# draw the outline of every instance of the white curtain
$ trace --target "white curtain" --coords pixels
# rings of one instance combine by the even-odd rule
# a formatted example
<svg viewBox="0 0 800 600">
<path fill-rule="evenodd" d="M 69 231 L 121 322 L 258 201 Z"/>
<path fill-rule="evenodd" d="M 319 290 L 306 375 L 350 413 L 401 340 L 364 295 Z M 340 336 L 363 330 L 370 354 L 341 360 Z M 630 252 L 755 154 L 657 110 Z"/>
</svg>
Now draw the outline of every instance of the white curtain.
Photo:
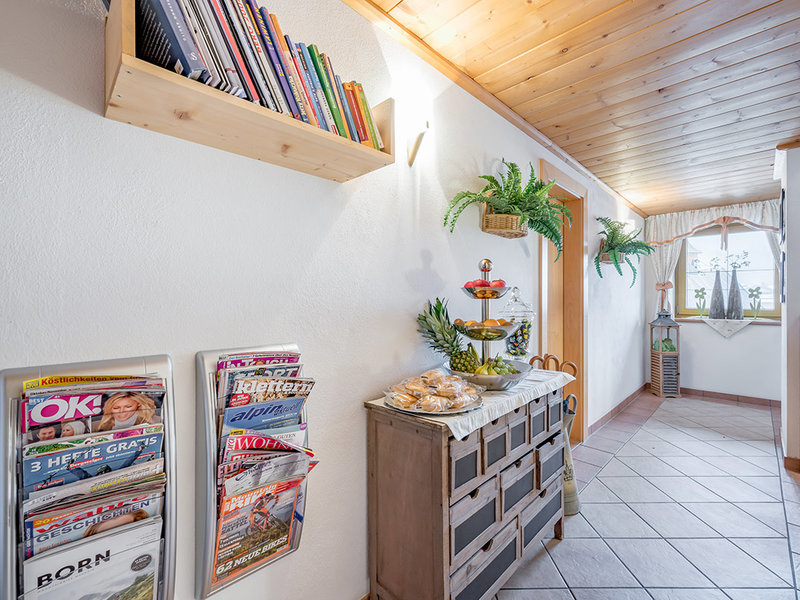
<svg viewBox="0 0 800 600">
<path fill-rule="evenodd" d="M 741 224 L 749 228 L 765 231 L 777 265 L 780 258 L 779 237 L 780 200 L 771 200 L 760 202 L 756 202 L 655 215 L 647 218 L 645 224 L 645 240 L 656 250 L 650 255 L 656 278 L 656 288 L 660 293 L 660 307 L 669 309 L 668 290 L 672 288 L 671 282 L 680 254 L 684 238 L 710 227 L 717 226 L 722 227 L 721 246 L 727 248 L 727 227 L 732 224 Z"/>
</svg>

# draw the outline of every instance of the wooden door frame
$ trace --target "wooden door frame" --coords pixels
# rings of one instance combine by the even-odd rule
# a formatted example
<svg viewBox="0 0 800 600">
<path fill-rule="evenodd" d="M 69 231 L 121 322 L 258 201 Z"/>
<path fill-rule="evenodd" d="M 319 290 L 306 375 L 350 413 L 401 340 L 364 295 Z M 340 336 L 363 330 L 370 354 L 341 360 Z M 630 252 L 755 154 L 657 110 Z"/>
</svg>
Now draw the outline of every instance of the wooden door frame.
<svg viewBox="0 0 800 600">
<path fill-rule="evenodd" d="M 547 181 L 556 180 L 557 184 L 550 194 L 567 197 L 565 204 L 572 211 L 573 219 L 572 227 L 564 231 L 563 300 L 563 342 L 564 356 L 560 356 L 560 360 L 574 360 L 578 365 L 577 379 L 565 388 L 565 393 L 574 393 L 578 399 L 577 410 L 570 440 L 576 443 L 584 440 L 588 434 L 588 388 L 587 384 L 588 346 L 585 339 L 588 329 L 588 280 L 589 254 L 588 231 L 588 191 L 586 187 L 553 165 L 541 158 L 539 172 L 541 178 Z M 540 243 L 539 288 L 539 346 L 541 355 L 547 352 L 547 331 L 549 311 L 546 291 L 549 271 L 548 241 L 541 237 Z"/>
</svg>

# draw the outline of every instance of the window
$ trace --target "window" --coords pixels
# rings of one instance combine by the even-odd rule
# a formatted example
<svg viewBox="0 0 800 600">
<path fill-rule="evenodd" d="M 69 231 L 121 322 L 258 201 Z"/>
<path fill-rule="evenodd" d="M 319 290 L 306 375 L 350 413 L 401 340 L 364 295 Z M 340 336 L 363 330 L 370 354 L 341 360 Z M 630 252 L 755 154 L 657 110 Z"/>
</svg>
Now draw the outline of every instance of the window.
<svg viewBox="0 0 800 600">
<path fill-rule="evenodd" d="M 698 303 L 702 302 L 698 297 L 697 290 L 705 290 L 705 302 L 704 317 L 708 314 L 715 277 L 715 271 L 719 269 L 724 299 L 727 307 L 728 291 L 733 268 L 737 268 L 737 276 L 741 291 L 745 317 L 753 317 L 753 300 L 750 295 L 757 287 L 760 292 L 761 308 L 757 316 L 767 318 L 780 318 L 780 305 L 778 297 L 778 275 L 773 256 L 765 233 L 742 226 L 728 227 L 728 251 L 720 249 L 720 227 L 713 227 L 685 239 L 675 276 L 678 316 L 699 316 Z"/>
</svg>

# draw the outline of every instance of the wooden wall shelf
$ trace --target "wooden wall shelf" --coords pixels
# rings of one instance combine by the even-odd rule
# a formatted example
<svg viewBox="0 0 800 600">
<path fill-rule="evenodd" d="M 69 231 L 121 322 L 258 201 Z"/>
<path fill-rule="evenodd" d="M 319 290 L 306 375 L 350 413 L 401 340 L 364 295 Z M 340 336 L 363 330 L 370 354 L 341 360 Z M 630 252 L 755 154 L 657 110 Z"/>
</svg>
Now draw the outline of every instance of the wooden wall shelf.
<svg viewBox="0 0 800 600">
<path fill-rule="evenodd" d="M 112 1 L 105 28 L 105 117 L 115 120 L 339 182 L 350 180 L 394 162 L 394 141 L 393 136 L 394 102 L 391 98 L 373 108 L 373 116 L 385 144 L 385 151 L 379 151 L 210 87 L 137 58 L 135 54 L 135 0 Z"/>
</svg>

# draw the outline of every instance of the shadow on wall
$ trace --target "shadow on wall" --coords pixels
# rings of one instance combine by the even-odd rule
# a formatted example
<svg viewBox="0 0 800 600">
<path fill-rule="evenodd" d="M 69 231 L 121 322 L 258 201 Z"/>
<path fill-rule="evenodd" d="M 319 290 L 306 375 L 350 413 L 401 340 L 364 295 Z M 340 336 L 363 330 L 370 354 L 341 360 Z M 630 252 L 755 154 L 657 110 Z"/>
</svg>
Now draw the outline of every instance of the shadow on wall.
<svg viewBox="0 0 800 600">
<path fill-rule="evenodd" d="M 60 3 L 37 0 L 13 0 L 3 3 L 3 15 L 0 21 L 0 67 L 71 102 L 98 114 L 103 114 L 104 32 L 104 21 L 88 11 L 77 12 Z"/>
</svg>

